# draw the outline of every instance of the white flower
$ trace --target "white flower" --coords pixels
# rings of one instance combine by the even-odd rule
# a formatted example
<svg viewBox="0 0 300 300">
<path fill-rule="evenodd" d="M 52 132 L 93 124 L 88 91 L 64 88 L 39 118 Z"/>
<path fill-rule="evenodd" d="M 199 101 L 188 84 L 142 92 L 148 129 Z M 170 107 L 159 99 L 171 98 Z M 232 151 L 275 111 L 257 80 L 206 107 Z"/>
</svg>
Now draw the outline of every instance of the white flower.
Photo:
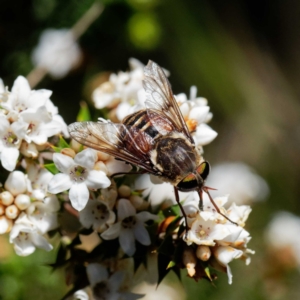
<svg viewBox="0 0 300 300">
<path fill-rule="evenodd" d="M 93 189 L 105 188 L 110 185 L 110 181 L 107 177 L 104 172 L 95 170 L 93 170 L 95 164 L 97 160 L 97 156 L 96 151 L 89 149 L 85 149 L 76 155 L 73 159 L 69 156 L 58 153 L 53 153 L 53 160 L 58 170 L 62 172 L 55 175 L 48 184 L 48 191 L 53 194 L 56 194 L 70 189 L 69 196 L 73 207 L 79 211 L 85 207 L 89 198 L 89 192 L 88 188 Z"/>
<path fill-rule="evenodd" d="M 53 177 L 54 175 L 46 169 L 40 168 L 39 169 L 36 165 L 30 164 L 27 169 L 27 173 L 28 179 L 29 179 L 31 184 L 30 189 L 31 198 L 42 201 L 45 197 L 47 193 L 47 188 L 48 184 Z"/>
<path fill-rule="evenodd" d="M 43 234 L 49 231 L 58 227 L 57 216 L 57 212 L 60 208 L 59 202 L 56 196 L 55 195 L 51 195 L 47 197 L 42 201 L 35 201 L 27 208 L 26 212 L 28 216 L 28 219 L 33 223 L 34 223 L 39 230 L 39 232 Z"/>
<path fill-rule="evenodd" d="M 21 256 L 27 256 L 33 253 L 36 248 L 41 248 L 47 251 L 52 250 L 52 246 L 41 234 L 36 226 L 30 221 L 25 213 L 22 213 L 16 221 L 10 233 L 10 243 L 14 243 L 14 248 L 17 254 Z"/>
<path fill-rule="evenodd" d="M 120 121 L 127 115 L 136 111 L 144 107 L 145 93 L 143 88 L 142 81 L 144 77 L 143 71 L 144 65 L 134 59 L 130 60 L 131 71 L 127 72 L 120 72 L 117 74 L 111 74 L 109 80 L 109 81 L 102 83 L 98 88 L 94 90 L 92 97 L 96 108 L 112 107 L 116 104 L 120 103 L 116 110 L 116 115 Z"/>
<path fill-rule="evenodd" d="M 225 162 L 217 165 L 213 166 L 210 174 L 208 177 L 206 184 L 211 187 L 217 189 L 219 193 L 226 194 L 230 194 L 230 201 L 240 204 L 244 204 L 248 203 L 252 201 L 260 201 L 266 199 L 269 193 L 269 188 L 267 184 L 263 178 L 256 174 L 252 168 L 243 163 L 237 162 Z"/>
<path fill-rule="evenodd" d="M 27 157 L 37 157 L 37 150 L 34 144 L 42 145 L 46 143 L 48 138 L 62 132 L 68 137 L 67 127 L 60 115 L 58 115 L 58 110 L 53 104 L 50 99 L 52 92 L 48 90 L 31 90 L 27 79 L 20 75 L 14 82 L 11 92 L 7 92 L 7 100 L 0 104 L 6 114 L 1 116 L 0 147 L 2 165 L 5 160 L 5 166 L 9 170 L 13 170 L 16 162 L 16 158 L 19 154 L 20 145 L 22 144 L 21 152 Z M 11 150 L 8 155 L 8 149 Z M 26 146 L 25 140 L 28 144 Z"/>
<path fill-rule="evenodd" d="M 300 229 L 300 217 L 285 211 L 281 211 L 274 215 L 265 232 L 265 237 L 268 244 L 278 252 L 284 252 L 287 248 L 291 251 L 300 269 L 300 239 L 299 235 Z"/>
<path fill-rule="evenodd" d="M 101 235 L 102 238 L 107 240 L 114 239 L 119 237 L 119 242 L 121 247 L 126 254 L 130 256 L 134 254 L 136 249 L 135 244 L 135 240 L 146 246 L 150 244 L 150 239 L 149 234 L 145 227 L 144 223 L 150 219 L 154 220 L 158 217 L 144 210 L 136 215 L 136 210 L 129 200 L 124 199 L 120 199 L 117 206 L 118 210 L 118 222 L 112 225 L 105 231 Z"/>
<path fill-rule="evenodd" d="M 26 130 L 23 138 L 29 143 L 33 142 L 39 145 L 43 145 L 47 142 L 48 138 L 61 132 L 61 123 L 57 122 L 58 121 L 53 120 L 52 115 L 47 111 L 46 106 L 42 106 L 36 109 L 28 109 L 20 114 L 20 119 L 16 122 L 21 128 Z"/>
<path fill-rule="evenodd" d="M 241 250 L 236 249 L 229 246 L 221 246 L 214 248 L 213 253 L 214 251 L 214 255 L 217 260 L 222 266 L 226 267 L 228 278 L 228 283 L 231 284 L 232 282 L 232 274 L 229 264 L 233 259 L 237 259 L 241 257 L 243 255 L 243 251 Z"/>
<path fill-rule="evenodd" d="M 157 177 L 147 174 L 143 174 L 137 178 L 134 184 L 134 190 L 143 190 L 143 196 L 148 198 L 151 205 L 154 210 L 157 206 L 161 205 L 165 201 L 170 201 L 172 205 L 176 203 L 174 192 L 174 187 L 169 183 L 163 181 Z M 179 192 L 180 200 L 185 199 L 189 193 L 183 193 Z"/>
<path fill-rule="evenodd" d="M 197 88 L 193 85 L 190 90 L 190 97 L 189 101 L 184 93 L 175 96 L 178 103 L 181 111 L 189 129 L 192 134 L 194 140 L 197 147 L 201 149 L 201 147 L 211 142 L 217 136 L 217 132 L 210 128 L 206 123 L 210 121 L 212 117 L 212 115 L 209 111 L 210 108 L 207 105 L 207 99 L 200 97 L 196 97 L 197 92 Z"/>
<path fill-rule="evenodd" d="M 191 227 L 188 231 L 186 236 L 184 238 L 188 245 L 190 245 L 193 243 L 200 245 L 214 246 L 216 244 L 216 240 L 221 240 L 230 234 L 229 228 L 223 224 L 219 224 L 211 220 L 204 220 L 199 213 L 196 218 L 192 223 Z"/>
<path fill-rule="evenodd" d="M 0 114 L 0 149 L 1 161 L 2 165 L 6 170 L 10 171 L 14 170 L 20 153 L 19 149 L 21 145 L 22 138 L 25 134 L 25 129 L 19 131 L 18 124 L 15 123 L 11 124 L 4 115 L 2 117 Z"/>
<path fill-rule="evenodd" d="M 74 37 L 71 31 L 67 29 L 46 29 L 42 34 L 40 38 L 39 43 L 32 53 L 32 61 L 36 67 L 40 67 L 46 69 L 53 78 L 62 78 L 72 69 L 79 63 L 81 56 L 80 48 L 76 42 L 75 43 Z"/>
<path fill-rule="evenodd" d="M 119 291 L 121 285 L 124 278 L 123 272 L 116 272 L 109 276 L 107 269 L 103 266 L 97 263 L 92 263 L 87 266 L 87 273 L 91 287 L 93 291 L 94 298 L 96 299 L 117 300 L 121 300 L 121 294 Z"/>
<path fill-rule="evenodd" d="M 109 225 L 113 224 L 115 221 L 115 215 L 113 211 L 109 208 L 107 204 L 99 199 L 95 199 L 91 198 L 88 202 L 84 209 L 79 213 L 79 219 L 81 223 L 84 227 L 88 228 L 92 227 L 95 231 L 101 232 L 105 230 L 106 228 L 106 224 Z"/>
<path fill-rule="evenodd" d="M 14 83 L 11 91 L 8 96 L 8 100 L 4 103 L 2 103 L 2 107 L 6 109 L 8 112 L 9 117 L 15 121 L 18 119 L 20 113 L 30 108 L 35 109 L 44 105 L 45 105 L 52 93 L 51 91 L 47 90 L 31 90 L 27 79 L 22 76 L 18 76 Z"/>
</svg>

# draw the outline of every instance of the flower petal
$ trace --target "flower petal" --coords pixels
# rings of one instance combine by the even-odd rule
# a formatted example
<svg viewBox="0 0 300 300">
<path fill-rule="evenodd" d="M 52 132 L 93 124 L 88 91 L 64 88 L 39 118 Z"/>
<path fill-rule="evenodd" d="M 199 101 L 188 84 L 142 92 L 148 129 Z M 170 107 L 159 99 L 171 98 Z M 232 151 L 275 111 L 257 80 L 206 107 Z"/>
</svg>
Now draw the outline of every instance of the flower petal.
<svg viewBox="0 0 300 300">
<path fill-rule="evenodd" d="M 201 124 L 201 125 L 197 127 L 195 135 L 193 135 L 196 145 L 205 145 L 209 143 L 217 136 L 217 132 L 212 129 L 207 125 L 205 124 Z"/>
<path fill-rule="evenodd" d="M 71 188 L 72 184 L 73 184 L 69 176 L 65 174 L 59 173 L 55 175 L 54 176 L 50 181 L 48 185 L 48 192 L 54 194 L 56 194 L 67 190 Z"/>
<path fill-rule="evenodd" d="M 18 76 L 16 80 L 14 82 L 11 92 L 15 95 L 17 100 L 20 102 L 26 102 L 30 95 L 31 91 L 31 89 L 28 82 L 26 78 L 22 76 Z"/>
<path fill-rule="evenodd" d="M 75 163 L 90 170 L 93 169 L 94 166 L 96 161 L 97 161 L 97 154 L 95 150 L 88 148 L 80 152 L 76 155 L 74 159 Z"/>
<path fill-rule="evenodd" d="M 110 180 L 109 179 L 105 174 L 103 171 L 92 170 L 90 171 L 89 171 L 88 175 L 85 181 L 85 182 L 88 187 L 89 188 L 93 189 L 106 188 L 110 186 L 111 184 Z"/>
<path fill-rule="evenodd" d="M 70 157 L 66 155 L 64 155 L 60 153 L 54 153 L 53 156 L 53 161 L 58 169 L 60 171 L 63 173 L 68 173 L 69 169 L 73 166 L 75 165 L 74 160 Z"/>
<path fill-rule="evenodd" d="M 131 229 L 127 229 L 121 228 L 121 230 L 119 238 L 120 245 L 122 249 L 128 256 L 132 256 L 135 252 L 136 249 L 135 244 L 135 240 L 134 233 Z"/>
<path fill-rule="evenodd" d="M 92 286 L 103 281 L 106 281 L 108 278 L 108 273 L 107 269 L 103 266 L 97 263 L 90 263 L 86 268 L 89 281 L 91 285 Z"/>
<path fill-rule="evenodd" d="M 85 183 L 84 182 L 82 183 L 76 183 L 71 186 L 69 193 L 69 197 L 71 201 L 72 205 L 76 210 L 81 211 L 86 205 L 88 201 L 89 197 L 89 191 Z"/>
<path fill-rule="evenodd" d="M 1 161 L 2 165 L 5 169 L 9 171 L 13 171 L 15 169 L 17 161 L 19 155 L 19 151 L 17 148 L 11 147 L 4 147 L 1 153 Z"/>
<path fill-rule="evenodd" d="M 106 240 L 109 240 L 117 238 L 120 234 L 121 227 L 121 223 L 119 222 L 117 223 L 112 225 L 106 230 L 101 234 L 101 237 Z"/>
<path fill-rule="evenodd" d="M 137 241 L 138 241 L 143 245 L 147 246 L 151 244 L 151 242 L 150 237 L 148 232 L 144 226 L 143 223 L 139 222 L 137 222 L 133 230 L 134 230 L 134 235 Z"/>
<path fill-rule="evenodd" d="M 51 251 L 53 248 L 53 246 L 48 242 L 46 238 L 36 232 L 32 232 L 34 233 L 31 233 L 31 237 L 33 244 L 37 247 L 47 251 Z"/>
<path fill-rule="evenodd" d="M 150 213 L 146 211 L 141 211 L 143 212 L 139 212 L 136 216 L 136 218 L 142 222 L 143 223 L 149 220 L 155 220 L 159 217 L 158 216 Z"/>
<path fill-rule="evenodd" d="M 125 199 L 120 199 L 117 206 L 118 210 L 118 220 L 121 221 L 128 217 L 133 216 L 135 216 L 136 212 L 136 210 L 129 200 Z"/>
</svg>

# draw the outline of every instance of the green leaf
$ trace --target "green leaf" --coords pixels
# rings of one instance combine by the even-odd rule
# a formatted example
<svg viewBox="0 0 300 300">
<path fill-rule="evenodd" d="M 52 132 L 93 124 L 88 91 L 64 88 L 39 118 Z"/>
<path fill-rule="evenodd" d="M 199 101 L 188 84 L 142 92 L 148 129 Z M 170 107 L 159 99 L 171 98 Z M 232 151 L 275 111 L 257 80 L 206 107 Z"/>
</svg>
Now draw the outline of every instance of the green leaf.
<svg viewBox="0 0 300 300">
<path fill-rule="evenodd" d="M 70 148 L 70 146 L 65 140 L 62 136 L 60 136 L 58 144 L 58 147 L 61 149 L 66 148 Z"/>
<path fill-rule="evenodd" d="M 171 206 L 164 210 L 163 211 L 163 215 L 164 213 L 165 217 L 172 216 L 179 216 L 180 214 L 180 208 L 178 204 Z"/>
<path fill-rule="evenodd" d="M 86 121 L 90 121 L 91 119 L 91 117 L 88 106 L 87 106 L 86 102 L 82 101 L 80 103 L 80 108 L 79 112 L 77 116 L 77 121 L 81 122 Z"/>
<path fill-rule="evenodd" d="M 176 262 L 174 261 L 170 261 L 167 267 L 167 269 L 169 269 L 176 266 Z"/>
<path fill-rule="evenodd" d="M 209 267 L 207 265 L 204 269 L 205 273 L 211 282 L 212 281 L 213 281 L 211 276 Z"/>
<path fill-rule="evenodd" d="M 59 171 L 55 165 L 54 163 L 49 163 L 51 164 L 45 164 L 44 167 L 45 168 L 53 174 L 55 175 L 55 174 L 59 173 Z"/>
</svg>

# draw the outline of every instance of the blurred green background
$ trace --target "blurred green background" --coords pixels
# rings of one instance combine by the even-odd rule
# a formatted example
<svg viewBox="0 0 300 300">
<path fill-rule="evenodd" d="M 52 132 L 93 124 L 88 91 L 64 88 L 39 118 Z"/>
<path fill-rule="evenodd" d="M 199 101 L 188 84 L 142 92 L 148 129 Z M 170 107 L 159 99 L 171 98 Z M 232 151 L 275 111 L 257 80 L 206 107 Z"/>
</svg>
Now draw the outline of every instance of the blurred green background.
<svg viewBox="0 0 300 300">
<path fill-rule="evenodd" d="M 52 99 L 67 123 L 75 121 L 81 100 L 90 101 L 90 89 L 98 72 L 128 70 L 128 58 L 133 57 L 146 64 L 148 59 L 152 59 L 171 72 L 170 80 L 175 94 L 182 92 L 188 93 L 191 85 L 198 86 L 198 95 L 207 98 L 214 116 L 210 126 L 219 133 L 217 140 L 205 147 L 205 157 L 212 165 L 222 161 L 243 161 L 253 167 L 268 182 L 271 192 L 268 200 L 255 204 L 246 228 L 253 238 L 248 247 L 257 251 L 248 267 L 239 261 L 232 262 L 233 286 L 228 286 L 226 274 L 220 274 L 215 286 L 203 281 L 197 283 L 183 277 L 183 283 L 187 291 L 187 299 L 282 299 L 300 299 L 299 273 L 296 268 L 280 270 L 272 273 L 266 244 L 263 238 L 264 229 L 276 211 L 285 209 L 300 216 L 300 156 L 300 83 L 300 5 L 299 1 L 256 1 L 244 0 L 222 1 L 218 0 L 204 1 L 139 0 L 115 1 L 102 1 L 105 6 L 104 12 L 78 40 L 84 54 L 80 66 L 63 79 L 54 80 L 47 76 L 35 87 L 54 90 Z M 89 0 L 26 0 L 2 0 L 0 7 L 0 76 L 6 85 L 11 86 L 18 75 L 26 75 L 32 70 L 31 53 L 42 31 L 48 28 L 71 28 L 95 1 Z M 59 299 L 65 291 L 63 275 L 44 266 L 52 260 L 51 254 L 39 251 L 27 258 L 18 258 L 1 237 L 0 258 L 0 299 L 6 300 L 19 299 Z"/>
</svg>

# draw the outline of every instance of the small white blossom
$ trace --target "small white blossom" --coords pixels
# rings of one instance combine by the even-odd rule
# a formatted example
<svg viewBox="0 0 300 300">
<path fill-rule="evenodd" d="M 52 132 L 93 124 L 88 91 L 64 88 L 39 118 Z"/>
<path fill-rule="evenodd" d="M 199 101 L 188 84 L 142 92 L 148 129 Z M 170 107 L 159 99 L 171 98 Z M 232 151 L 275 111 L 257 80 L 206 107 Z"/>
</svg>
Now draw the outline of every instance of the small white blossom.
<svg viewBox="0 0 300 300">
<path fill-rule="evenodd" d="M 203 146 L 209 143 L 214 140 L 217 135 L 217 133 L 209 126 L 206 123 L 210 121 L 212 117 L 212 113 L 208 112 L 210 108 L 207 105 L 207 99 L 200 97 L 196 97 L 197 92 L 197 88 L 194 86 L 192 86 L 190 92 L 190 100 L 184 93 L 175 96 L 178 103 L 181 111 L 194 140 L 197 147 L 202 150 L 201 146 Z"/>
<path fill-rule="evenodd" d="M 95 299 L 119 300 L 121 300 L 121 294 L 119 290 L 125 275 L 120 271 L 116 272 L 109 276 L 107 269 L 103 266 L 97 263 L 92 263 L 87 266 L 87 273 L 88 277 L 93 293 Z"/>
<path fill-rule="evenodd" d="M 105 188 L 110 185 L 110 181 L 104 172 L 95 170 L 93 169 L 97 160 L 97 155 L 95 150 L 89 149 L 85 149 L 76 155 L 73 159 L 69 156 L 58 153 L 53 153 L 53 160 L 56 166 L 61 173 L 56 174 L 51 180 L 48 186 L 48 191 L 53 194 L 56 194 L 64 191 L 69 190 L 69 197 L 73 207 L 79 211 L 85 207 L 89 198 L 89 189 L 94 189 Z"/>
<path fill-rule="evenodd" d="M 48 184 L 53 177 L 54 175 L 50 172 L 47 170 L 43 168 L 38 168 L 38 166 L 32 164 L 27 167 L 27 175 L 31 185 L 30 186 L 30 190 L 31 196 L 33 199 L 42 201 L 46 196 L 47 194 L 47 190 Z"/>
<path fill-rule="evenodd" d="M 144 77 L 143 71 L 144 65 L 134 59 L 130 60 L 131 72 L 120 72 L 117 74 L 111 74 L 109 80 L 109 81 L 102 83 L 98 88 L 94 90 L 92 97 L 96 108 L 112 107 L 116 104 L 120 103 L 116 110 L 116 115 L 120 121 L 127 115 L 136 111 L 144 107 L 145 93 L 143 88 L 142 81 Z"/>
<path fill-rule="evenodd" d="M 265 232 L 265 237 L 268 245 L 272 248 L 279 253 L 282 252 L 283 254 L 286 249 L 290 250 L 300 270 L 300 239 L 299 235 L 300 229 L 300 217 L 285 211 L 281 211 L 274 215 Z"/>
<path fill-rule="evenodd" d="M 206 183 L 209 187 L 216 188 L 221 194 L 230 194 L 230 201 L 234 202 L 238 204 L 246 204 L 252 201 L 260 201 L 266 199 L 269 193 L 269 188 L 267 184 L 263 178 L 255 173 L 254 170 L 247 165 L 243 163 L 237 162 L 224 162 L 213 166 Z"/>
<path fill-rule="evenodd" d="M 96 199 L 90 198 L 87 204 L 83 210 L 79 212 L 79 219 L 81 223 L 85 228 L 89 228 L 91 227 L 95 230 L 99 232 L 101 232 L 105 230 L 107 225 L 112 225 L 115 221 L 115 213 L 110 209 L 105 201 L 100 200 L 101 198 L 99 197 L 100 199 Z"/>
<path fill-rule="evenodd" d="M 42 201 L 35 201 L 27 208 L 26 212 L 29 220 L 36 225 L 39 230 L 39 232 L 43 234 L 58 227 L 57 217 L 57 213 L 60 208 L 59 201 L 55 195 L 51 195 L 47 197 Z"/>
<path fill-rule="evenodd" d="M 80 49 L 78 45 L 75 41 L 74 37 L 71 31 L 67 29 L 46 29 L 40 37 L 39 43 L 32 53 L 32 61 L 36 67 L 40 67 L 46 69 L 52 77 L 58 79 L 66 76 L 68 72 L 76 66 L 79 62 L 81 57 L 81 53 Z"/>
<path fill-rule="evenodd" d="M 2 166 L 7 170 L 12 172 L 15 168 L 20 153 L 19 148 L 20 148 L 22 139 L 25 134 L 25 129 L 19 130 L 17 123 L 10 124 L 5 115 L 1 116 L 0 114 L 0 154 Z"/>
<path fill-rule="evenodd" d="M 189 228 L 183 238 L 188 245 L 194 244 L 207 246 L 211 249 L 206 250 L 206 252 L 213 253 L 213 260 L 215 259 L 227 272 L 229 284 L 232 284 L 232 275 L 231 270 L 228 264 L 234 259 L 238 258 L 245 260 L 246 264 L 250 264 L 251 259 L 248 254 L 254 254 L 254 252 L 246 247 L 251 238 L 249 233 L 243 227 L 251 211 L 250 206 L 237 206 L 234 202 L 227 210 L 224 207 L 228 200 L 228 196 L 214 198 L 214 201 L 221 213 L 231 220 L 231 222 L 223 216 L 219 214 L 206 193 L 203 193 L 203 210 L 200 210 L 198 206 L 199 201 L 197 197 L 197 193 L 193 193 L 190 193 L 183 205 L 183 207 L 188 219 L 188 226 Z M 231 223 L 235 221 L 238 225 Z"/>
<path fill-rule="evenodd" d="M 36 109 L 46 104 L 50 97 L 52 93 L 51 91 L 42 89 L 43 90 L 31 90 L 28 82 L 26 78 L 22 76 L 18 76 L 13 85 L 11 91 L 8 96 L 8 100 L 0 105 L 6 109 L 10 118 L 14 121 L 18 120 L 20 113 L 29 109 Z"/>
<path fill-rule="evenodd" d="M 39 231 L 36 225 L 30 221 L 25 213 L 22 213 L 16 221 L 10 233 L 10 243 L 14 244 L 14 248 L 17 254 L 21 256 L 27 256 L 33 253 L 36 248 L 41 248 L 47 251 L 51 251 L 53 247 Z"/>
<path fill-rule="evenodd" d="M 210 220 L 204 220 L 199 213 L 196 219 L 192 223 L 191 227 L 188 231 L 185 239 L 188 245 L 190 245 L 193 243 L 200 245 L 214 246 L 216 240 L 220 240 L 224 238 L 230 234 L 228 227 Z"/>
<path fill-rule="evenodd" d="M 118 222 L 112 225 L 105 231 L 101 235 L 102 238 L 107 240 L 114 239 L 119 237 L 119 242 L 122 249 L 127 255 L 132 256 L 135 252 L 136 249 L 135 244 L 135 240 L 146 246 L 150 244 L 150 239 L 149 234 L 145 227 L 144 223 L 149 220 L 154 220 L 158 217 L 146 211 L 136 213 L 136 210 L 129 200 L 124 199 L 120 199 L 117 206 L 118 212 Z"/>
<path fill-rule="evenodd" d="M 237 259 L 241 257 L 243 255 L 243 251 L 241 250 L 236 249 L 229 246 L 221 246 L 214 248 L 213 253 L 214 251 L 214 255 L 217 260 L 222 266 L 226 267 L 228 279 L 228 283 L 231 284 L 232 284 L 232 273 L 229 264 L 233 259 Z"/>
</svg>

